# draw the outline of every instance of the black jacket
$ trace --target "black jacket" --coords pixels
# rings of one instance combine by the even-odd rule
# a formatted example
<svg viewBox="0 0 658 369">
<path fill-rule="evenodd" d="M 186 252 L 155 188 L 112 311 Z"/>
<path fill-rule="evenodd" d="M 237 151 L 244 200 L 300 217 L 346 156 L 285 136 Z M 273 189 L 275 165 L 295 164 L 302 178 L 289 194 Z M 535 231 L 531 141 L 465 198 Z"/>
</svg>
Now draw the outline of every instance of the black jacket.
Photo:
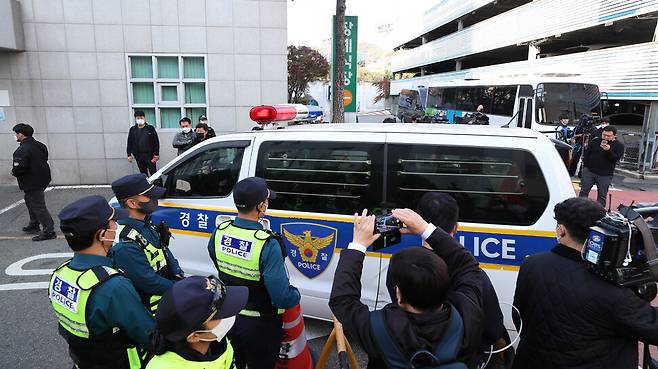
<svg viewBox="0 0 658 369">
<path fill-rule="evenodd" d="M 612 176 L 617 162 L 620 160 L 624 152 L 624 145 L 617 140 L 609 141 L 610 148 L 607 152 L 600 147 L 602 139 L 601 137 L 591 140 L 584 154 L 583 159 L 584 166 L 590 170 L 594 174 L 605 176 Z"/>
<path fill-rule="evenodd" d="M 474 367 L 476 354 L 482 337 L 481 274 L 477 260 L 451 236 L 438 228 L 426 241 L 447 264 L 454 289 L 448 294 L 448 302 L 457 308 L 464 322 L 464 339 L 457 359 Z M 369 307 L 360 301 L 362 268 L 365 255 L 357 250 L 344 249 L 341 253 L 334 279 L 329 305 L 336 318 L 344 325 L 345 331 L 358 339 L 369 356 L 368 368 L 386 368 L 370 330 Z M 431 351 L 434 344 L 438 342 L 447 328 L 450 316 L 448 305 L 437 313 L 415 314 L 408 313 L 395 304 L 388 304 L 383 308 L 387 326 L 403 352 L 408 356 L 423 348 Z"/>
<path fill-rule="evenodd" d="M 566 246 L 559 244 L 550 251 L 529 256 L 521 266 L 517 281 L 514 304 L 520 311 L 523 327 L 513 369 L 567 369 L 638 369 L 638 340 L 647 341 L 653 345 L 658 344 L 658 310 L 634 294 L 631 289 L 615 285 L 600 278 L 586 268 L 579 252 Z M 518 317 L 514 317 L 515 325 L 519 327 Z"/>
<path fill-rule="evenodd" d="M 146 155 L 150 157 L 157 155 L 159 156 L 159 139 L 155 128 L 147 123 L 143 128 L 139 128 L 136 123 L 130 128 L 127 141 L 127 156 L 131 156 Z M 144 130 L 141 132 L 137 131 L 139 130 Z"/>
<path fill-rule="evenodd" d="M 43 190 L 47 187 L 51 180 L 51 175 L 50 168 L 48 164 L 48 151 L 46 146 L 32 137 L 26 137 L 20 144 L 13 154 L 12 174 L 17 178 L 19 187 L 23 191 Z"/>
</svg>

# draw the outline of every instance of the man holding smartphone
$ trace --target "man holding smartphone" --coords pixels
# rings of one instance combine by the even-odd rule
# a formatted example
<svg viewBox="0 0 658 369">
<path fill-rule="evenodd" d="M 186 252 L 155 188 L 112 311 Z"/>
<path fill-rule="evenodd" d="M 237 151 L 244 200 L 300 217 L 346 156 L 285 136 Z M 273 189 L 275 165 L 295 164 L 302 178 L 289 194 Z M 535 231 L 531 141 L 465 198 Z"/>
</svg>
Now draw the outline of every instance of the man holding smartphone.
<svg viewBox="0 0 658 369">
<path fill-rule="evenodd" d="M 624 145 L 616 140 L 617 135 L 617 131 L 616 127 L 610 125 L 603 128 L 600 138 L 593 139 L 589 144 L 584 153 L 583 160 L 584 167 L 581 179 L 581 184 L 580 197 L 588 197 L 590 191 L 594 184 L 596 184 L 598 193 L 597 200 L 601 205 L 605 207 L 608 190 L 613 178 L 615 168 L 617 163 L 621 158 L 624 152 Z"/>
</svg>

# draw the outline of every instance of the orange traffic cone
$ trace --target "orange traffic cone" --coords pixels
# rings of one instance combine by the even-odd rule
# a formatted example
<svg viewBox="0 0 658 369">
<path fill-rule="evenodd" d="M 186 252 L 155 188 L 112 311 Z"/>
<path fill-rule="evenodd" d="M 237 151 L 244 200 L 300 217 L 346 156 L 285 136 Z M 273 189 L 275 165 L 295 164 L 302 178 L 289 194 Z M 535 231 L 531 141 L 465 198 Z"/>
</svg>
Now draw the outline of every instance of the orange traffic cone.
<svg viewBox="0 0 658 369">
<path fill-rule="evenodd" d="M 299 304 L 294 307 L 286 309 L 282 317 L 282 321 L 283 339 L 280 348 L 279 358 L 276 365 L 276 369 L 312 369 L 313 365 L 312 360 L 305 333 L 304 320 L 301 313 L 301 308 Z"/>
</svg>

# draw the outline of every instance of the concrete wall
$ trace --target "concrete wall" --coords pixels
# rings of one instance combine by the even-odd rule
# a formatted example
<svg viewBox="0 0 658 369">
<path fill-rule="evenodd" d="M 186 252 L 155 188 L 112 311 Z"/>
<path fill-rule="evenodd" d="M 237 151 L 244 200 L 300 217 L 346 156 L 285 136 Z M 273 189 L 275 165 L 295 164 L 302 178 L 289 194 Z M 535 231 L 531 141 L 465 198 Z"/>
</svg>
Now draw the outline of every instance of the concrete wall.
<svg viewBox="0 0 658 369">
<path fill-rule="evenodd" d="M 127 163 L 125 151 L 126 137 L 131 121 L 126 74 L 126 55 L 132 53 L 203 54 L 207 56 L 208 115 L 211 124 L 219 134 L 249 129 L 253 126 L 248 117 L 250 107 L 257 104 L 286 103 L 287 65 L 286 59 L 287 25 L 285 0 L 272 1 L 216 0 L 20 0 L 26 52 L 0 52 L 0 90 L 9 90 L 11 107 L 4 107 L 7 116 L 5 121 L 0 121 L 0 183 L 14 183 L 14 178 L 9 175 L 12 153 L 16 146 L 11 128 L 17 121 L 30 123 L 35 129 L 35 137 L 49 146 L 53 184 L 85 184 L 108 183 L 120 176 L 137 170 L 135 164 Z M 161 148 L 161 165 L 176 155 L 170 143 L 177 130 L 162 128 L 159 132 Z"/>
</svg>

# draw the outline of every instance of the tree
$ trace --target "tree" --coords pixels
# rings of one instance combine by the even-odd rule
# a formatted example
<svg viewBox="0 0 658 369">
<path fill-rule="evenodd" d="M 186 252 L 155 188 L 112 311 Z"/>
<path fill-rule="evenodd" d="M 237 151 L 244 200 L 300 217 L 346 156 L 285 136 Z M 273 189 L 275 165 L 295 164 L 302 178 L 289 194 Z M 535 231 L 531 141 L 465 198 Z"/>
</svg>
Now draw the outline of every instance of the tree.
<svg viewBox="0 0 658 369">
<path fill-rule="evenodd" d="M 333 84 L 332 103 L 332 122 L 344 122 L 344 102 L 343 98 L 344 92 L 344 77 L 345 55 L 345 22 L 346 0 L 336 0 L 336 5 L 334 50 L 335 53 L 334 60 L 336 64 Z"/>
<path fill-rule="evenodd" d="M 385 78 L 377 82 L 372 83 L 372 85 L 376 87 L 378 92 L 378 93 L 374 98 L 372 103 L 376 103 L 383 99 L 390 97 L 390 78 L 385 77 Z"/>
<path fill-rule="evenodd" d="M 319 52 L 306 46 L 301 46 L 297 47 L 292 45 L 288 47 L 288 101 L 294 103 L 301 103 L 310 82 L 327 79 L 329 72 L 329 63 Z"/>
</svg>

